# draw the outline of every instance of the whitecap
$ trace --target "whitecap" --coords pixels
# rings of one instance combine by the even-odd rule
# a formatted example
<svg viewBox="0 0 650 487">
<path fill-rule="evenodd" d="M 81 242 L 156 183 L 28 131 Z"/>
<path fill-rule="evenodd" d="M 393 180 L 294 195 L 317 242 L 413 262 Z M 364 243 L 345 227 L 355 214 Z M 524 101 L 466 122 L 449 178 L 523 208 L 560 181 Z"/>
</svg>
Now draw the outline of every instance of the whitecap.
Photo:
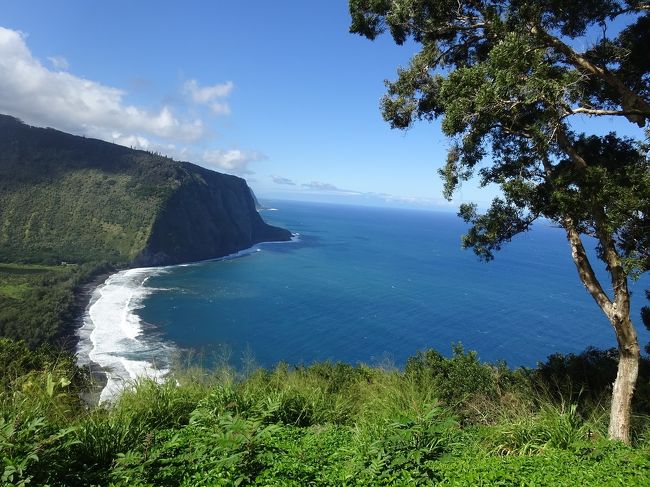
<svg viewBox="0 0 650 487">
<path fill-rule="evenodd" d="M 147 337 L 143 332 L 143 322 L 135 312 L 141 308 L 144 298 L 157 289 L 145 286 L 149 278 L 164 272 L 164 268 L 140 268 L 121 271 L 111 276 L 100 286 L 94 290 L 81 327 L 79 331 L 78 364 L 83 365 L 98 364 L 106 375 L 107 383 L 100 395 L 100 402 L 111 401 L 123 388 L 125 384 L 140 377 L 150 377 L 156 380 L 162 380 L 168 371 L 173 345 L 164 342 L 152 335 Z"/>
</svg>

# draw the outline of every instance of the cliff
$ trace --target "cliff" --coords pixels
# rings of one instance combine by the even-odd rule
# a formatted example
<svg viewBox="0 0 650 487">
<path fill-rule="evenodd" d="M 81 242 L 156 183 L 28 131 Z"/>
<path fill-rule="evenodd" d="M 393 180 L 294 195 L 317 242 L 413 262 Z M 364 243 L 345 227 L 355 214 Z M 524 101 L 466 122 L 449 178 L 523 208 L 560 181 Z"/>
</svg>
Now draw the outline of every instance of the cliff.
<svg viewBox="0 0 650 487">
<path fill-rule="evenodd" d="M 257 213 L 251 192 L 244 179 L 219 173 L 185 162 L 178 162 L 166 157 L 105 142 L 71 135 L 55 130 L 28 126 L 12 117 L 0 115 L 0 262 L 108 262 L 118 265 L 144 266 L 170 264 L 219 257 L 248 247 L 262 241 L 290 240 L 290 232 L 266 224 Z"/>
<path fill-rule="evenodd" d="M 145 247 L 133 261 L 133 265 L 158 265 L 200 260 L 226 255 L 249 247 L 262 241 L 285 241 L 291 239 L 291 234 L 286 230 L 266 224 L 258 214 L 254 197 L 243 179 L 218 173 L 186 163 L 185 167 L 191 169 L 190 175 L 176 191 L 165 202 L 153 224 L 151 233 Z"/>
</svg>

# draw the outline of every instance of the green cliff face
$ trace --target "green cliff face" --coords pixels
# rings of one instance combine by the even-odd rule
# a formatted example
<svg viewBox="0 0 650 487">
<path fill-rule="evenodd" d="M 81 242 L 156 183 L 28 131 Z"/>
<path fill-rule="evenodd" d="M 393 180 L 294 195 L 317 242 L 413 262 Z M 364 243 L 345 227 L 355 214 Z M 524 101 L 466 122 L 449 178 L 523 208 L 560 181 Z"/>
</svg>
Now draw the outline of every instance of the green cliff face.
<svg viewBox="0 0 650 487">
<path fill-rule="evenodd" d="M 229 254 L 248 247 L 262 241 L 281 241 L 291 239 L 289 231 L 265 224 L 257 212 L 252 194 L 245 181 L 237 177 L 220 174 L 187 163 L 188 175 L 180 186 L 164 202 L 154 221 L 146 245 L 134 260 L 134 265 L 158 265 L 200 260 Z"/>
<path fill-rule="evenodd" d="M 104 142 L 71 135 L 51 129 L 30 127 L 11 117 L 0 115 L 0 261 L 54 263 L 109 262 L 118 265 L 148 266 L 170 264 L 219 257 L 262 241 L 290 239 L 289 231 L 266 225 L 257 212 L 250 190 L 243 179 L 214 172 L 189 163 L 177 162 L 165 157 Z"/>
</svg>

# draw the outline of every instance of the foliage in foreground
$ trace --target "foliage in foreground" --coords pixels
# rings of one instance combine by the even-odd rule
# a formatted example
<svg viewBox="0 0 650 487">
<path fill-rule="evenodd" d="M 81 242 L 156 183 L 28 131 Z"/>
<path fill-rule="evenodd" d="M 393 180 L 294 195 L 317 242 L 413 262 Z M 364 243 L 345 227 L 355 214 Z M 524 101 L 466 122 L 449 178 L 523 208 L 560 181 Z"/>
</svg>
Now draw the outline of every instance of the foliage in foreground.
<svg viewBox="0 0 650 487">
<path fill-rule="evenodd" d="M 456 347 L 450 359 L 430 350 L 412 357 L 404 370 L 322 363 L 306 367 L 278 366 L 274 371 L 258 370 L 244 378 L 230 368 L 216 371 L 184 370 L 160 385 L 147 379 L 132 385 L 113 406 L 88 409 L 78 398 L 87 380 L 68 357 L 43 348 L 33 353 L 20 343 L 0 340 L 0 357 L 6 363 L 0 389 L 0 482 L 4 485 L 38 485 L 189 486 L 212 485 L 456 485 L 642 485 L 650 474 L 650 423 L 646 388 L 635 405 L 634 448 L 605 440 L 607 386 L 595 380 L 575 394 L 576 369 L 587 376 L 607 370 L 608 353 L 593 351 L 577 356 L 558 357 L 532 370 L 510 370 L 506 366 L 480 363 L 475 355 Z M 642 380 L 649 381 L 646 362 Z"/>
</svg>

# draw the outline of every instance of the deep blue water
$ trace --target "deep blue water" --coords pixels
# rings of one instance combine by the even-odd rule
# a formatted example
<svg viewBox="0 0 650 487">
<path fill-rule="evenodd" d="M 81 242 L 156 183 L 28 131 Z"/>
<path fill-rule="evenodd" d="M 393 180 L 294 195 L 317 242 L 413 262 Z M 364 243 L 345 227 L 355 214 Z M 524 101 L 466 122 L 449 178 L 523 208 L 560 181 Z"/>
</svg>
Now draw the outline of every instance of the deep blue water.
<svg viewBox="0 0 650 487">
<path fill-rule="evenodd" d="M 470 250 L 462 250 L 459 241 L 466 225 L 452 213 L 326 205 L 290 202 L 272 202 L 278 210 L 261 212 L 266 220 L 301 234 L 298 243 L 263 244 L 260 251 L 239 258 L 174 268 L 148 279 L 146 286 L 158 289 L 145 298 L 138 313 L 143 320 L 154 325 L 155 333 L 185 349 L 198 350 L 208 363 L 228 349 L 234 364 L 251 353 L 259 365 L 272 366 L 281 360 L 294 364 L 325 360 L 373 363 L 389 360 L 398 366 L 418 350 L 435 348 L 449 355 L 452 343 L 462 342 L 465 348 L 478 351 L 481 359 L 489 361 L 506 360 L 508 364 L 532 366 L 554 352 L 580 352 L 590 345 L 608 348 L 616 345 L 609 323 L 578 280 L 563 231 L 540 223 L 533 231 L 512 241 L 488 264 L 480 262 Z M 650 286 L 647 279 L 632 286 L 634 315 L 642 344 L 650 340 L 638 317 L 643 301 L 643 289 Z"/>
</svg>

